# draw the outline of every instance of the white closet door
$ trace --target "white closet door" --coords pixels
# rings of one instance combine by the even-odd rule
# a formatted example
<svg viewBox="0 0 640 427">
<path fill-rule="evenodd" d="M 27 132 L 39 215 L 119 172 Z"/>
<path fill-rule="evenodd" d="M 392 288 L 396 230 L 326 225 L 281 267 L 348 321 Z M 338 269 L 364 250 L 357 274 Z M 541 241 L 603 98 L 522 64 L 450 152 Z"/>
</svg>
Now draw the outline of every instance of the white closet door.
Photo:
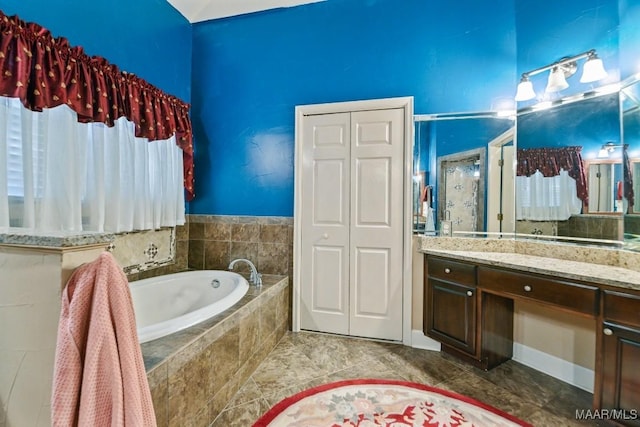
<svg viewBox="0 0 640 427">
<path fill-rule="evenodd" d="M 300 328 L 310 330 L 381 339 L 403 340 L 403 309 L 404 193 L 403 177 L 404 165 L 404 108 L 312 115 L 305 117 L 302 126 L 301 196 L 300 305 Z"/>
<path fill-rule="evenodd" d="M 301 260 L 300 290 L 301 292 L 300 325 L 302 329 L 343 334 L 349 334 L 349 261 L 350 139 L 350 113 L 337 113 L 324 115 L 306 116 L 303 124 L 302 177 Z"/>
<path fill-rule="evenodd" d="M 350 335 L 393 340 L 402 340 L 403 298 L 403 226 L 404 200 L 403 177 L 404 155 L 404 109 L 354 112 L 351 116 L 351 153 L 350 288 Z"/>
</svg>

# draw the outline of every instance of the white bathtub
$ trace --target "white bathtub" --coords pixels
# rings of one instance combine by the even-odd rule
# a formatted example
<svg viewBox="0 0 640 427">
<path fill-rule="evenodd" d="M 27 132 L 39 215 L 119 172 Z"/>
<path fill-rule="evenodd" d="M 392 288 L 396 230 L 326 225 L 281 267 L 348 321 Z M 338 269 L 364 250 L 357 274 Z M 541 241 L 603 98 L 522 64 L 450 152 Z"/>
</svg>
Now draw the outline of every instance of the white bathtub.
<svg viewBox="0 0 640 427">
<path fill-rule="evenodd" d="M 203 270 L 171 274 L 132 282 L 130 286 L 137 325 L 138 337 L 141 344 L 181 330 L 210 318 L 234 305 L 244 296 L 249 288 L 249 284 L 244 277 L 236 273 L 220 270 Z M 213 284 L 215 278 L 220 286 L 214 287 L 217 283 Z"/>
</svg>

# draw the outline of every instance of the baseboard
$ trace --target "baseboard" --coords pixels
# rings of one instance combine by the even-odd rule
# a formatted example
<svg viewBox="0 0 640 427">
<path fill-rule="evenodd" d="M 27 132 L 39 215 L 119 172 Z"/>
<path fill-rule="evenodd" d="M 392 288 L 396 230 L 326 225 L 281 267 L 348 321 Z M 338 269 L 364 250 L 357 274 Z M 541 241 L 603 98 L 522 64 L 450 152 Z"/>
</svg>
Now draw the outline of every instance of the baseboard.
<svg viewBox="0 0 640 427">
<path fill-rule="evenodd" d="M 432 339 L 424 335 L 423 331 L 419 330 L 412 330 L 411 340 L 411 345 L 412 347 L 426 350 L 439 351 L 441 350 L 441 346 L 439 342 Z"/>
<path fill-rule="evenodd" d="M 546 374 L 591 393 L 593 393 L 595 375 L 594 371 L 575 364 L 554 356 L 516 342 L 513 342 L 513 360 L 524 365 Z M 411 343 L 411 347 L 422 349 L 436 351 L 440 351 L 441 347 L 440 343 L 424 335 L 421 330 L 412 330 Z"/>
<path fill-rule="evenodd" d="M 594 371 L 572 363 L 554 356 L 516 342 L 513 343 L 513 360 L 539 371 L 568 383 L 593 394 L 595 376 Z"/>
</svg>

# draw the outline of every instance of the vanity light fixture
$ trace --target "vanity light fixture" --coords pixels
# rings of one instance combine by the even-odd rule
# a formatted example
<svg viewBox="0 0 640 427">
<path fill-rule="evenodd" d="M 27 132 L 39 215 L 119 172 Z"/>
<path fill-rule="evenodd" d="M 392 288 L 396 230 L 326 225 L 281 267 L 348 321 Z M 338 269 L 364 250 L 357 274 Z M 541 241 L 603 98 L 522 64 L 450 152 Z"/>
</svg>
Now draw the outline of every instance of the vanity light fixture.
<svg viewBox="0 0 640 427">
<path fill-rule="evenodd" d="M 608 158 L 615 149 L 615 148 L 619 148 L 623 146 L 610 141 L 604 144 L 603 144 L 598 154 L 598 158 Z"/>
<path fill-rule="evenodd" d="M 581 83 L 588 83 L 604 79 L 607 75 L 601 59 L 597 56 L 595 48 L 577 55 L 563 58 L 551 64 L 523 73 L 516 92 L 515 101 L 524 101 L 532 99 L 536 96 L 530 77 L 548 70 L 551 70 L 545 92 L 558 92 L 567 88 L 569 85 L 566 79 L 574 74 L 577 70 L 577 60 L 587 58 L 583 67 L 583 73 L 580 80 Z"/>
</svg>

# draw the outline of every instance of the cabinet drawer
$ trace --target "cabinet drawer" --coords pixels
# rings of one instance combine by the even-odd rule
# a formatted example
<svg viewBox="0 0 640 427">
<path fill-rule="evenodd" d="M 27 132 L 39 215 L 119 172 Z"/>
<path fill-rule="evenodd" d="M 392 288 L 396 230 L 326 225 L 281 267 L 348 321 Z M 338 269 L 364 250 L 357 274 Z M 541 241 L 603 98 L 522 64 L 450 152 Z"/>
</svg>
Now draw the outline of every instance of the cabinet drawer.
<svg viewBox="0 0 640 427">
<path fill-rule="evenodd" d="M 427 260 L 428 268 L 428 276 L 469 286 L 475 286 L 476 282 L 476 266 L 469 264 L 432 256 L 428 256 Z"/>
<path fill-rule="evenodd" d="M 565 281 L 547 277 L 489 268 L 480 267 L 478 271 L 478 282 L 480 286 L 488 290 L 508 294 L 555 305 L 571 310 L 583 313 L 595 315 L 598 313 L 598 299 L 599 291 L 597 287 Z"/>
<path fill-rule="evenodd" d="M 616 321 L 625 324 L 640 327 L 640 296 L 613 291 L 605 290 L 604 293 L 604 318 L 607 320 Z"/>
</svg>

